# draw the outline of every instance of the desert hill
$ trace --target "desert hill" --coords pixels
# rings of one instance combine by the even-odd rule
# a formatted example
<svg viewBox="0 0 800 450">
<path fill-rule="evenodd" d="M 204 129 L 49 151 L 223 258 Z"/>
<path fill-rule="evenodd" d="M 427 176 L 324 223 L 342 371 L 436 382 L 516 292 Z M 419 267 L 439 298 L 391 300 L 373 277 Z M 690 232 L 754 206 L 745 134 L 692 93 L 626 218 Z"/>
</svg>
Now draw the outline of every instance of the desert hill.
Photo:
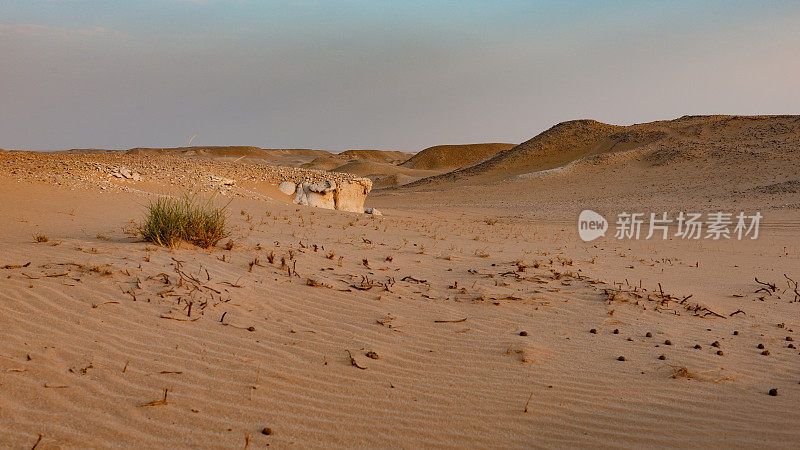
<svg viewBox="0 0 800 450">
<path fill-rule="evenodd" d="M 302 168 L 318 170 L 333 170 L 352 162 L 358 161 L 379 163 L 389 165 L 401 164 L 414 154 L 397 151 L 365 150 L 348 150 L 337 154 L 323 155 L 301 165 Z"/>
<path fill-rule="evenodd" d="M 167 148 L 133 148 L 124 153 L 134 155 L 159 154 L 176 154 L 181 156 L 206 158 L 224 160 L 238 159 L 243 162 L 266 163 L 296 167 L 317 157 L 331 155 L 331 153 L 323 150 L 305 149 L 267 149 L 249 146 L 213 146 L 209 147 L 189 147 Z"/>
<path fill-rule="evenodd" d="M 415 155 L 407 152 L 393 151 L 369 150 L 348 150 L 338 154 L 338 156 L 350 159 L 354 159 L 391 164 L 398 164 L 403 162 Z"/>
<path fill-rule="evenodd" d="M 344 173 L 370 178 L 373 182 L 373 188 L 378 189 L 398 186 L 441 173 L 437 171 L 414 169 L 383 163 L 359 160 L 354 160 L 327 171 L 331 172 Z"/>
<path fill-rule="evenodd" d="M 651 122 L 626 126 L 611 125 L 591 120 L 578 120 L 560 123 L 518 146 L 500 152 L 484 162 L 413 183 L 417 185 L 453 182 L 472 184 L 479 184 L 507 179 L 515 176 L 559 168 L 577 161 L 599 156 L 636 150 L 635 157 L 648 166 L 658 166 L 680 161 L 734 158 L 743 161 L 756 155 L 749 149 L 768 148 L 780 151 L 796 147 L 800 142 L 800 116 L 685 116 L 675 120 Z"/>
<path fill-rule="evenodd" d="M 427 148 L 421 151 L 400 165 L 411 169 L 434 170 L 441 171 L 446 170 L 452 170 L 465 167 L 479 162 L 496 154 L 501 151 L 515 147 L 515 144 L 497 143 L 481 143 L 477 144 L 451 145 L 441 145 Z"/>
</svg>

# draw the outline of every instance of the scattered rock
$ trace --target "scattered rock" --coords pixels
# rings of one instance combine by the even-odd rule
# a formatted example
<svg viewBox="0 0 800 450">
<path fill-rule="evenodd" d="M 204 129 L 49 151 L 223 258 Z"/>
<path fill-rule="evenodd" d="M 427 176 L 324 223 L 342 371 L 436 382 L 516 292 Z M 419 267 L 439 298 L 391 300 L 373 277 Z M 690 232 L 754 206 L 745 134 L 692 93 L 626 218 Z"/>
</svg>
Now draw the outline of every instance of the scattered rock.
<svg viewBox="0 0 800 450">
<path fill-rule="evenodd" d="M 211 183 L 216 184 L 222 186 L 234 186 L 235 184 L 235 180 L 221 177 L 214 176 L 210 176 L 210 179 Z"/>
<path fill-rule="evenodd" d="M 775 388 L 773 388 L 769 390 L 768 394 L 771 396 L 777 396 L 778 394 L 778 390 Z"/>
<path fill-rule="evenodd" d="M 528 335 L 527 331 L 520 331 L 519 335 L 522 336 L 528 336 Z"/>
<path fill-rule="evenodd" d="M 619 361 L 626 361 L 626 358 L 624 356 L 620 356 L 616 359 Z"/>
</svg>

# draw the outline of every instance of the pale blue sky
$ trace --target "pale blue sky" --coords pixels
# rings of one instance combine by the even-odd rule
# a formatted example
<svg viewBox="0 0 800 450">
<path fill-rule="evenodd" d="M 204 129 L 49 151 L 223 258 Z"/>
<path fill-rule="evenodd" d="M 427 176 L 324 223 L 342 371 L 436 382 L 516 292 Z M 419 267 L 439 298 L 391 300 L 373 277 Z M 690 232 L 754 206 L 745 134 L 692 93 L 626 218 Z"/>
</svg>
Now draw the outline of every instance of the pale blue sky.
<svg viewBox="0 0 800 450">
<path fill-rule="evenodd" d="M 277 148 L 304 147 L 338 150 L 369 148 L 415 151 L 436 144 L 478 142 L 522 142 L 559 121 L 584 118 L 623 124 L 678 117 L 684 114 L 800 114 L 800 1 L 570 1 L 264 0 L 3 0 L 0 4 L 0 147 L 46 150 L 85 147 L 183 146 L 197 132 L 196 145 L 252 145 Z"/>
</svg>

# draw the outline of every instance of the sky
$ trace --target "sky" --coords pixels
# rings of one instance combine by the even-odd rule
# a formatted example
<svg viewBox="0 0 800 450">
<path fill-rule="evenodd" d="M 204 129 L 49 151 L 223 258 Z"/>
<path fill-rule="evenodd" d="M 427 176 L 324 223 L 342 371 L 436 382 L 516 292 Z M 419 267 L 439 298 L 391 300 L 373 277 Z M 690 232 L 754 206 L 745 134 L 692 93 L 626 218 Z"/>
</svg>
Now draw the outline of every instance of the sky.
<svg viewBox="0 0 800 450">
<path fill-rule="evenodd" d="M 34 150 L 184 146 L 196 134 L 193 145 L 250 145 L 267 148 L 370 149 L 417 151 L 433 145 L 484 142 L 522 142 L 561 121 L 588 118 L 619 125 L 675 118 L 687 114 L 800 114 L 800 1 L 707 1 L 377 0 L 1 0 L 0 5 L 0 148 Z"/>
</svg>

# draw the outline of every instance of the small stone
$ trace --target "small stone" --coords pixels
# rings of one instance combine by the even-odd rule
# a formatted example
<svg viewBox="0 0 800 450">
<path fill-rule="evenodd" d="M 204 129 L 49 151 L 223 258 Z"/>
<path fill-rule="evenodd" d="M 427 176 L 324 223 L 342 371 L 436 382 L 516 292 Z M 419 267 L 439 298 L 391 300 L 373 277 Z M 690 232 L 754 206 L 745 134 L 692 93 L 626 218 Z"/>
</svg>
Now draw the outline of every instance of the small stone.
<svg viewBox="0 0 800 450">
<path fill-rule="evenodd" d="M 758 350 L 759 349 L 763 349 L 765 348 L 763 344 L 761 343 L 757 345 Z"/>
<path fill-rule="evenodd" d="M 788 336 L 784 339 L 787 341 L 793 341 L 793 338 L 790 336 Z"/>
<path fill-rule="evenodd" d="M 739 332 L 738 331 L 734 331 L 733 334 L 733 335 L 737 336 L 735 335 L 739 335 Z"/>
<path fill-rule="evenodd" d="M 790 344 L 792 343 L 788 344 L 787 348 L 794 349 L 795 349 L 795 348 L 794 344 Z"/>
<path fill-rule="evenodd" d="M 697 343 L 694 347 L 694 349 L 702 349 L 702 347 L 698 344 Z"/>
<path fill-rule="evenodd" d="M 653 336 L 651 332 L 647 332 L 645 336 L 645 337 L 650 338 Z"/>
<path fill-rule="evenodd" d="M 527 331 L 520 331 L 519 335 L 522 336 L 528 336 L 528 335 Z"/>
<path fill-rule="evenodd" d="M 778 394 L 778 390 L 775 388 L 771 388 L 773 389 L 770 389 L 768 394 L 771 396 L 777 396 Z"/>
<path fill-rule="evenodd" d="M 619 329 L 615 329 L 613 332 L 613 334 L 619 334 Z"/>
<path fill-rule="evenodd" d="M 268 436 L 273 434 L 273 432 L 271 428 L 269 427 L 265 427 L 261 430 L 261 434 L 266 435 Z"/>
<path fill-rule="evenodd" d="M 665 340 L 664 344 L 667 345 L 672 345 L 672 342 L 669 340 Z"/>
<path fill-rule="evenodd" d="M 657 358 L 660 360 L 666 360 L 666 356 L 662 354 L 663 355 L 661 355 Z"/>
<path fill-rule="evenodd" d="M 377 360 L 379 357 L 377 353 L 373 351 L 369 351 L 365 353 L 365 356 L 369 357 L 369 358 Z"/>
<path fill-rule="evenodd" d="M 253 332 L 255 331 L 255 327 L 251 326 L 247 328 L 247 331 Z"/>
<path fill-rule="evenodd" d="M 719 341 L 714 341 L 711 345 L 712 347 L 716 347 L 719 348 L 720 346 L 721 345 Z"/>
<path fill-rule="evenodd" d="M 592 334 L 597 334 L 597 330 L 593 328 L 592 330 L 591 328 L 589 332 Z"/>
<path fill-rule="evenodd" d="M 618 361 L 626 361 L 626 358 L 624 356 L 620 356 L 616 359 L 618 359 Z"/>
<path fill-rule="evenodd" d="M 720 356 L 724 355 L 723 354 L 723 351 L 721 350 L 719 350 L 715 353 Z"/>
<path fill-rule="evenodd" d="M 767 356 L 771 353 L 767 350 L 765 350 L 761 352 L 762 355 Z"/>
</svg>

